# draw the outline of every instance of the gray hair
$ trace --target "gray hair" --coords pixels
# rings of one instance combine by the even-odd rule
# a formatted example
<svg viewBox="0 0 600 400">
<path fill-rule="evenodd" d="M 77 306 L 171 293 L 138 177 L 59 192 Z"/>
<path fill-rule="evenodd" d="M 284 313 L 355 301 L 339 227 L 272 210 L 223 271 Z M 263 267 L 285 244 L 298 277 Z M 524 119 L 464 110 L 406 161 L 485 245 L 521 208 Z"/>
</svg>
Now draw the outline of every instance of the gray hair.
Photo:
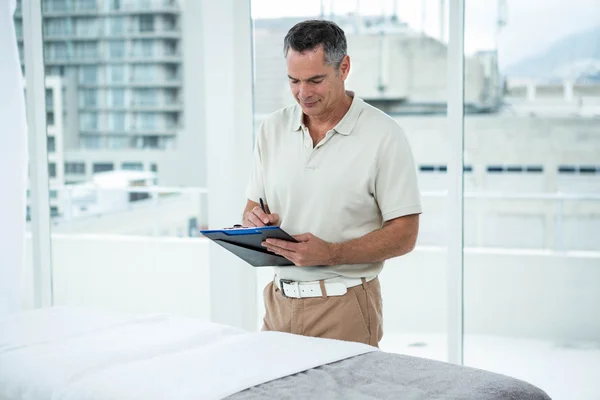
<svg viewBox="0 0 600 400">
<path fill-rule="evenodd" d="M 347 53 L 347 42 L 344 32 L 338 25 L 333 22 L 324 20 L 308 20 L 297 24 L 290 29 L 284 39 L 284 57 L 286 57 L 290 48 L 295 51 L 302 52 L 315 50 L 318 46 L 322 45 L 325 53 L 325 64 L 332 65 L 338 70 L 344 57 Z"/>
</svg>

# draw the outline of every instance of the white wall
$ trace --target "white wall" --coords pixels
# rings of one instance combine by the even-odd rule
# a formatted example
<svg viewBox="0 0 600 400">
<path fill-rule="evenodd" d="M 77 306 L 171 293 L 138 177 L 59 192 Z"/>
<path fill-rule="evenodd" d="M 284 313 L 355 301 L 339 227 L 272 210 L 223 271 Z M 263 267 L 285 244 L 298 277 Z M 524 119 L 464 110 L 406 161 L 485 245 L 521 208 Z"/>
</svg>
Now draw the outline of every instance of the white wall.
<svg viewBox="0 0 600 400">
<path fill-rule="evenodd" d="M 465 330 L 467 334 L 482 334 L 545 339 L 560 342 L 572 340 L 598 341 L 600 337 L 600 252 L 574 252 L 556 253 L 544 251 L 487 249 L 465 249 Z M 158 238 L 102 235 L 90 236 L 53 234 L 54 284 L 55 305 L 98 307 L 127 311 L 169 312 L 205 318 L 210 316 L 209 295 L 208 240 L 200 238 Z M 384 331 L 403 333 L 444 333 L 446 329 L 446 258 L 444 248 L 420 247 L 409 255 L 389 261 L 381 276 L 384 304 Z M 258 268 L 258 317 L 263 318 L 262 288 L 272 277 L 270 268 Z M 25 291 L 24 304 L 29 309 L 32 304 L 32 290 L 25 282 L 31 282 L 31 257 L 23 278 Z M 210 246 L 218 251 L 225 251 L 215 246 Z"/>
</svg>

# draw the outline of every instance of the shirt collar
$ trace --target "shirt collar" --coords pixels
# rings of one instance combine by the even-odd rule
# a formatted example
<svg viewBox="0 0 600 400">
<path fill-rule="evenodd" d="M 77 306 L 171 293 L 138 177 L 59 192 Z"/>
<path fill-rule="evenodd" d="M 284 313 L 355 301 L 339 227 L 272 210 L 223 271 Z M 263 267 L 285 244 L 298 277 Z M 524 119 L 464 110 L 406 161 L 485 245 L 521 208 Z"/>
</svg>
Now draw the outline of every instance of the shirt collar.
<svg viewBox="0 0 600 400">
<path fill-rule="evenodd" d="M 350 107 L 344 116 L 334 128 L 335 132 L 345 135 L 350 135 L 354 127 L 363 108 L 364 102 L 363 100 L 355 96 L 354 91 L 347 91 L 347 94 L 351 96 L 353 99 Z M 291 131 L 298 131 L 305 126 L 303 120 L 303 113 L 300 106 L 296 104 L 294 111 L 291 127 Z"/>
</svg>

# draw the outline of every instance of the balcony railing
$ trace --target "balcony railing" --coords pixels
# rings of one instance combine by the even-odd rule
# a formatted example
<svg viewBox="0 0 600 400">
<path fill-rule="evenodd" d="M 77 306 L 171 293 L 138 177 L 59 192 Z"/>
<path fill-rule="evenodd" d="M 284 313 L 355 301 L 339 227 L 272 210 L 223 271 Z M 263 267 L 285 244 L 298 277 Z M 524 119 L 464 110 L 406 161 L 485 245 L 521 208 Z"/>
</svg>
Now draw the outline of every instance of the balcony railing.
<svg viewBox="0 0 600 400">
<path fill-rule="evenodd" d="M 465 228 L 465 246 L 475 248 L 496 247 L 561 251 L 600 251 L 600 241 L 592 240 L 600 234 L 600 226 L 589 222 L 594 216 L 600 220 L 600 194 L 586 193 L 515 193 L 465 192 Z M 132 212 L 132 221 L 139 221 L 134 214 L 141 209 L 148 210 L 149 222 L 161 214 L 170 221 L 178 218 L 178 223 L 170 223 L 160 227 L 160 218 L 156 222 L 157 229 L 148 229 L 147 224 L 143 224 L 146 234 L 160 231 L 167 235 L 176 236 L 189 230 L 188 222 L 193 219 L 198 227 L 206 225 L 207 214 L 205 197 L 208 191 L 204 188 L 140 187 L 105 189 L 91 187 L 81 188 L 68 185 L 51 188 L 58 191 L 60 200 L 59 217 L 54 219 L 55 226 L 61 231 L 69 226 L 80 226 L 83 232 L 96 233 L 94 224 L 88 221 L 112 219 L 111 215 L 119 215 L 119 223 L 114 227 L 123 227 L 126 222 L 127 212 Z M 422 217 L 418 245 L 445 246 L 445 204 L 447 192 L 443 191 L 422 192 L 424 211 Z M 509 228 L 501 226 L 502 218 L 507 214 L 516 219 L 516 225 L 521 217 L 525 221 L 535 217 L 542 222 L 538 225 L 525 225 Z M 175 212 L 165 204 L 167 200 L 174 204 L 179 200 L 183 205 Z M 123 230 L 132 233 L 143 232 L 132 222 L 131 227 Z M 78 218 L 87 218 L 88 223 L 78 225 L 69 223 Z M 508 235 L 517 235 L 509 241 L 518 245 L 506 245 L 504 238 Z M 138 194 L 135 202 L 126 202 L 133 192 Z M 105 202 L 104 206 L 91 204 L 96 200 Z M 107 232 L 103 226 L 102 232 L 122 233 L 119 229 Z M 531 236 L 539 239 L 531 241 Z M 201 207 L 204 214 L 198 213 Z M 68 228 L 71 233 L 74 228 Z M 168 216 L 173 212 L 173 217 Z"/>
</svg>

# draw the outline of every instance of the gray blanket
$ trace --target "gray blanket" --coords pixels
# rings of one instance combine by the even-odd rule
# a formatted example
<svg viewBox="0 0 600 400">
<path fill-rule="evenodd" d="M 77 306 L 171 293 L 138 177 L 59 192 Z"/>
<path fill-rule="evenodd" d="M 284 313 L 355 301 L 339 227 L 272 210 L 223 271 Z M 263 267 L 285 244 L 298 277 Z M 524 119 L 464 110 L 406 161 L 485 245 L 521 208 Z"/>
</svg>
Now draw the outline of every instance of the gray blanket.
<svg viewBox="0 0 600 400">
<path fill-rule="evenodd" d="M 373 352 L 323 366 L 257 386 L 228 397 L 231 400 L 280 399 L 342 399 L 347 400 L 382 399 L 423 400 L 514 400 L 518 399 L 537 400 L 549 400 L 548 395 L 537 387 L 522 381 L 505 376 L 468 367 L 462 367 L 437 361 L 383 352 Z"/>
</svg>

